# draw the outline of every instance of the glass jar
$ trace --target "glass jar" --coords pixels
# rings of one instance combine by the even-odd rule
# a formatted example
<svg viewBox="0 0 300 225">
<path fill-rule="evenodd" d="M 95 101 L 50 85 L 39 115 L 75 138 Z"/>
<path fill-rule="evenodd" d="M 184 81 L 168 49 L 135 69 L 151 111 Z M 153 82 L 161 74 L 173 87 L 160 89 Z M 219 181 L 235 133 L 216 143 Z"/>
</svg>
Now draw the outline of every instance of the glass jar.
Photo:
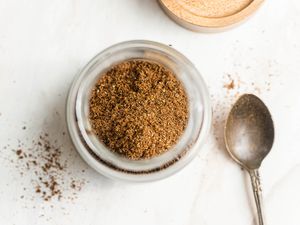
<svg viewBox="0 0 300 225">
<path fill-rule="evenodd" d="M 93 58 L 83 69 L 75 79 L 70 89 L 66 108 L 68 129 L 72 140 L 77 150 L 84 160 L 93 168 L 100 173 L 111 178 L 137 182 L 142 181 L 153 181 L 167 177 L 177 172 L 190 162 L 197 154 L 206 138 L 211 126 L 212 112 L 207 88 L 200 74 L 190 61 L 179 52 L 168 46 L 156 42 L 135 40 L 117 44 L 106 49 Z M 90 93 L 96 82 L 105 71 L 114 65 L 126 60 L 139 59 L 153 61 L 163 65 L 173 71 L 185 88 L 189 103 L 189 116 L 187 126 L 182 136 L 175 146 L 165 153 L 159 156 L 150 159 L 140 160 L 131 160 L 111 151 L 103 144 L 98 139 L 92 131 L 90 122 L 88 118 L 89 112 L 89 101 Z"/>
</svg>

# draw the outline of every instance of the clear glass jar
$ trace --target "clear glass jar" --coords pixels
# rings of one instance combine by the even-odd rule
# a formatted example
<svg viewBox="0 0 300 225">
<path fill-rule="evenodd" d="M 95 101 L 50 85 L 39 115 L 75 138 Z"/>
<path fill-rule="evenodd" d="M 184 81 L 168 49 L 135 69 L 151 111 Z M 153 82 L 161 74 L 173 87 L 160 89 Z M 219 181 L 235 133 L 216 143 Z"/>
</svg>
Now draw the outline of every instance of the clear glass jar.
<svg viewBox="0 0 300 225">
<path fill-rule="evenodd" d="M 130 181 L 153 181 L 167 177 L 177 172 L 190 162 L 197 154 L 206 138 L 211 126 L 211 116 L 212 112 L 207 88 L 201 76 L 197 70 L 189 60 L 171 47 L 159 43 L 148 41 L 137 41 L 139 40 L 120 43 L 110 47 L 100 53 L 96 56 L 87 64 L 76 78 L 71 86 L 67 102 L 67 122 L 70 135 L 73 142 L 77 150 L 85 161 L 93 168 L 100 173 L 108 177 L 118 179 Z M 187 126 L 182 136 L 176 145 L 171 149 L 162 155 L 146 160 L 129 160 L 110 150 L 103 144 L 98 139 L 91 131 L 91 126 L 88 118 L 89 110 L 89 102 L 90 92 L 101 75 L 105 71 L 112 66 L 128 59 L 141 59 L 153 61 L 163 65 L 171 69 L 182 83 L 186 91 L 189 102 L 189 117 Z"/>
</svg>

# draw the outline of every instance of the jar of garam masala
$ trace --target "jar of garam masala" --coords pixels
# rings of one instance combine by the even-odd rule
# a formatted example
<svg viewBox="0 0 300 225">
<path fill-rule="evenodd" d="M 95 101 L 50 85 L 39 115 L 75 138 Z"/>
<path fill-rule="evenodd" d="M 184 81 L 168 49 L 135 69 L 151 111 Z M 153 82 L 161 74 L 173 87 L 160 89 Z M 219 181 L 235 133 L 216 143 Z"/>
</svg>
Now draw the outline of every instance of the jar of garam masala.
<svg viewBox="0 0 300 225">
<path fill-rule="evenodd" d="M 129 41 L 114 45 L 106 49 L 93 58 L 83 69 L 73 82 L 69 94 L 67 104 L 67 122 L 70 135 L 75 147 L 85 161 L 98 172 L 108 177 L 116 179 L 137 182 L 158 180 L 169 176 L 177 172 L 190 162 L 197 154 L 205 141 L 211 126 L 211 108 L 207 88 L 200 74 L 190 61 L 179 52 L 168 46 L 159 43 L 148 41 Z"/>
</svg>

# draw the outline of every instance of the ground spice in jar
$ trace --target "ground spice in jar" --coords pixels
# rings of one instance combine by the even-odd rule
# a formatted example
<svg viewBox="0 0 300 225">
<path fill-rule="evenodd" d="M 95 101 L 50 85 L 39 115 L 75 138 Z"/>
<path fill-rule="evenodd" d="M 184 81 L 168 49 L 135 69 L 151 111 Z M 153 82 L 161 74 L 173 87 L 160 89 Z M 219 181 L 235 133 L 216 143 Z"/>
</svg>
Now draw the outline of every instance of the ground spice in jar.
<svg viewBox="0 0 300 225">
<path fill-rule="evenodd" d="M 89 118 L 93 132 L 98 136 L 99 140 L 103 143 L 111 150 L 127 158 L 135 160 L 152 158 L 165 152 L 177 143 L 183 133 L 188 121 L 188 101 L 186 93 L 181 83 L 176 77 L 173 72 L 164 66 L 150 61 L 140 60 L 125 61 L 112 67 L 100 77 L 91 93 L 89 104 Z"/>
</svg>

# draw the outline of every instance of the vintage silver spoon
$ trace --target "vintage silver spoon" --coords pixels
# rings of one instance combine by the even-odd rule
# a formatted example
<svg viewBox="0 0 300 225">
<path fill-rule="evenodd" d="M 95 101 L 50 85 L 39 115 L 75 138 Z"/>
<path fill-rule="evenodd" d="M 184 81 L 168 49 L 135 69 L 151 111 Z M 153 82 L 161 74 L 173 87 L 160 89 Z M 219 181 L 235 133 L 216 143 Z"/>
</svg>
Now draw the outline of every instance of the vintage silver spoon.
<svg viewBox="0 0 300 225">
<path fill-rule="evenodd" d="M 250 94 L 245 94 L 240 97 L 234 105 L 230 112 L 226 122 L 224 137 L 227 150 L 232 158 L 245 169 L 247 170 L 251 178 L 252 186 L 257 209 L 259 225 L 263 225 L 264 223 L 261 203 L 262 203 L 261 187 L 260 184 L 259 168 L 263 160 L 271 150 L 274 139 L 274 127 L 271 115 L 268 109 L 260 99 L 254 95 Z"/>
</svg>

